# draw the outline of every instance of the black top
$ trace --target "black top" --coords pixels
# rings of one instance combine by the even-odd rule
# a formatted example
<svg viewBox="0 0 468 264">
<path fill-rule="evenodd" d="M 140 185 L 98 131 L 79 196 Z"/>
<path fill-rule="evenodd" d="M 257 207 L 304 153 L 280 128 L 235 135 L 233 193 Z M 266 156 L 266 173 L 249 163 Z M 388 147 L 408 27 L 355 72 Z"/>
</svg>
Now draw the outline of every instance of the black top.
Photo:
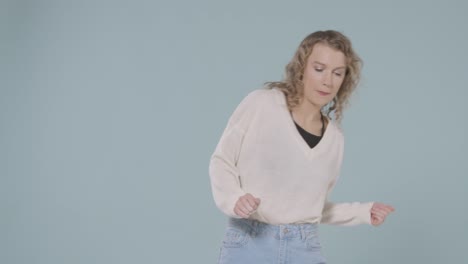
<svg viewBox="0 0 468 264">
<path fill-rule="evenodd" d="M 294 122 L 299 132 L 304 139 L 306 141 L 310 148 L 314 148 L 320 141 L 323 136 L 325 130 L 324 119 L 323 115 L 321 115 L 322 119 L 322 132 L 320 136 L 315 135 L 310 133 L 297 124 L 294 120 Z"/>
</svg>

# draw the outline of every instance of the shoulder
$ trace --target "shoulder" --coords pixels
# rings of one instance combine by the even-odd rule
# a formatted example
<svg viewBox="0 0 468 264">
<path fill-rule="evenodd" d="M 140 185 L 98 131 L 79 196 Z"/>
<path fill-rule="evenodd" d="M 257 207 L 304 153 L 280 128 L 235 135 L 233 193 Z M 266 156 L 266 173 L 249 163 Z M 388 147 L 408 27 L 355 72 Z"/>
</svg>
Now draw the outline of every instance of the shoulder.
<svg viewBox="0 0 468 264">
<path fill-rule="evenodd" d="M 276 89 L 260 88 L 249 92 L 245 97 L 244 99 L 253 100 L 271 100 L 278 96 L 278 92 L 280 92 Z"/>
<path fill-rule="evenodd" d="M 259 110 L 267 108 L 269 101 L 273 101 L 274 91 L 266 89 L 256 89 L 246 93 L 240 102 L 235 109 L 231 117 L 231 122 L 238 122 L 241 120 L 250 120 L 251 118 L 259 113 Z"/>
<path fill-rule="evenodd" d="M 260 88 L 251 91 L 246 94 L 242 100 L 239 106 L 242 108 L 248 108 L 252 109 L 252 108 L 256 109 L 260 107 L 264 107 L 268 105 L 271 103 L 276 102 L 279 95 L 280 91 L 279 91 L 275 89 Z"/>
<path fill-rule="evenodd" d="M 251 91 L 246 94 L 237 106 L 228 121 L 228 126 L 232 126 L 241 131 L 246 132 L 248 128 L 251 121 L 258 117 L 261 113 L 265 112 L 269 112 L 274 104 L 270 103 L 275 101 L 275 94 L 276 92 L 269 89 L 261 88 L 263 89 L 256 89 Z"/>
<path fill-rule="evenodd" d="M 342 126 L 334 120 L 329 120 L 329 124 L 335 132 L 338 137 L 341 141 L 344 141 L 344 132 Z"/>
</svg>

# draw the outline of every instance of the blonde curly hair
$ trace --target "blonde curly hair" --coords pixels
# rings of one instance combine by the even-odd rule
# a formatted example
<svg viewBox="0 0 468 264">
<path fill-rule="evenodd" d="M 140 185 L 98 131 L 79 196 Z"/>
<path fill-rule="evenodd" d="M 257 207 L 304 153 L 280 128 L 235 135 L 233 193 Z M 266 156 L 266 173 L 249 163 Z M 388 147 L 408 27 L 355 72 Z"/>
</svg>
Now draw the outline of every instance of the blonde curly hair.
<svg viewBox="0 0 468 264">
<path fill-rule="evenodd" d="M 304 86 L 302 80 L 308 57 L 309 57 L 315 44 L 320 43 L 325 44 L 332 48 L 342 52 L 346 58 L 346 73 L 342 84 L 335 98 L 321 109 L 322 113 L 332 120 L 333 113 L 336 121 L 340 124 L 343 116 L 343 111 L 349 102 L 349 98 L 356 88 L 359 82 L 362 65 L 362 61 L 353 49 L 351 42 L 346 36 L 339 32 L 334 30 L 327 30 L 325 31 L 317 31 L 308 35 L 300 44 L 293 57 L 289 63 L 285 66 L 285 76 L 282 81 L 274 82 L 265 82 L 266 88 L 272 89 L 276 87 L 285 94 L 288 108 L 290 111 L 298 105 L 303 95 Z"/>
</svg>

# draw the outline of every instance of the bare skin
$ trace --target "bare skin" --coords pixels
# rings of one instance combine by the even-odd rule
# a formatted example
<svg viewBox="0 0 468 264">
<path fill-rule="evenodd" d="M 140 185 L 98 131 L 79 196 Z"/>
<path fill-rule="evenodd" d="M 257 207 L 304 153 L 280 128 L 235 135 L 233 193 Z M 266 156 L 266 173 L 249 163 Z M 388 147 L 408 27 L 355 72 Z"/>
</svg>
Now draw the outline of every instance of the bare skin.
<svg viewBox="0 0 468 264">
<path fill-rule="evenodd" d="M 239 198 L 235 205 L 234 212 L 238 215 L 244 218 L 248 218 L 258 207 L 260 203 L 260 198 L 255 198 L 252 194 L 248 193 Z"/>
<path fill-rule="evenodd" d="M 385 220 L 385 219 L 390 213 L 395 211 L 395 210 L 392 206 L 381 203 L 375 202 L 372 207 L 371 210 L 371 224 L 375 226 L 378 226 L 382 224 Z"/>
</svg>

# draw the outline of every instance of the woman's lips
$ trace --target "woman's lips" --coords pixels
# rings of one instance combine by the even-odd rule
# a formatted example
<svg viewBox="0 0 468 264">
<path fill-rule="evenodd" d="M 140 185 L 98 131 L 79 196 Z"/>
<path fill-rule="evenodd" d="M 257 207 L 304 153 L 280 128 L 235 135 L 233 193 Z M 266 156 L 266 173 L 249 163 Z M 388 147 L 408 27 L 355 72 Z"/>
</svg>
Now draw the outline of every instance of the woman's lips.
<svg viewBox="0 0 468 264">
<path fill-rule="evenodd" d="M 330 93 L 323 92 L 321 91 L 317 91 L 320 95 L 325 96 L 329 95 Z"/>
</svg>

